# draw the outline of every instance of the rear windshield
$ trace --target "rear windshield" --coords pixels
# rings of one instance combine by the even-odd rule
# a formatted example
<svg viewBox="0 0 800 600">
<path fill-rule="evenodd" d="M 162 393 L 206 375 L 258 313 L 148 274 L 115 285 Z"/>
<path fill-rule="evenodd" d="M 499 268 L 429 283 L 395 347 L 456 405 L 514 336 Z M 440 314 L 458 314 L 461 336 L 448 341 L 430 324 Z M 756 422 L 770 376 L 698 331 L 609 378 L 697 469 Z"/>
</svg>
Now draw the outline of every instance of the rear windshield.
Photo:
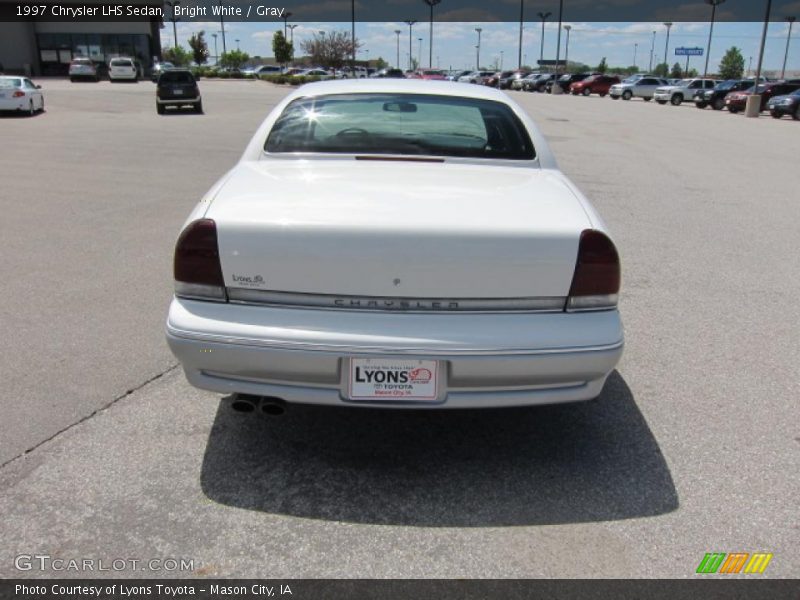
<svg viewBox="0 0 800 600">
<path fill-rule="evenodd" d="M 17 88 L 22 86 L 22 79 L 12 78 L 14 79 L 0 79 L 0 88 Z"/>
<path fill-rule="evenodd" d="M 508 106 L 499 102 L 461 97 L 411 94 L 375 94 L 332 95 L 298 99 L 289 104 L 273 126 L 265 145 L 265 151 L 272 153 L 309 152 L 318 153 L 425 155 L 452 157 L 529 160 L 535 159 L 534 148 L 524 126 Z"/>
<path fill-rule="evenodd" d="M 188 84 L 194 83 L 193 75 L 189 72 L 183 71 L 166 71 L 159 77 L 159 83 L 165 82 L 165 83 Z"/>
<path fill-rule="evenodd" d="M 129 59 L 113 59 L 110 63 L 111 66 L 131 66 L 133 62 Z"/>
<path fill-rule="evenodd" d="M 79 65 L 89 65 L 93 64 L 91 60 L 89 59 L 83 58 L 85 59 L 73 59 L 72 64 Z"/>
</svg>

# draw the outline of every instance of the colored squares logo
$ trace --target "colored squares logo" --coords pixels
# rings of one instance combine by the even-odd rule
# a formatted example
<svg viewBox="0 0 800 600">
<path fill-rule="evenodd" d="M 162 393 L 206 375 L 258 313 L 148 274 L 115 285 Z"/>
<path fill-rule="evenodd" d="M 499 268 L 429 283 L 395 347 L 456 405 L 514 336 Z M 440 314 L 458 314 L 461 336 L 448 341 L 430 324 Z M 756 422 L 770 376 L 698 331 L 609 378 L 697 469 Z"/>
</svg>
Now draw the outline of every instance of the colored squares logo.
<svg viewBox="0 0 800 600">
<path fill-rule="evenodd" d="M 773 553 L 706 553 L 697 568 L 695 573 L 702 574 L 736 574 L 740 573 L 755 574 L 762 574 L 766 569 L 773 556 Z"/>
</svg>

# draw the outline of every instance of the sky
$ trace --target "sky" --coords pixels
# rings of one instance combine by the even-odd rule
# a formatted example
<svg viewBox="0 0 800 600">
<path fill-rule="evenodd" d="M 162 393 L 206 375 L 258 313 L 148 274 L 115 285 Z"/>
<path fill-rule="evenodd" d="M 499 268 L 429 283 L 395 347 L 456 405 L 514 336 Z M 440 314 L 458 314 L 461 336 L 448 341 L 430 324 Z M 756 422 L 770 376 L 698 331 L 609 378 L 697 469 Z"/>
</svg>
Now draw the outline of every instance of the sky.
<svg viewBox="0 0 800 600">
<path fill-rule="evenodd" d="M 648 70 L 654 30 L 656 32 L 653 65 L 663 62 L 667 28 L 661 23 L 584 23 L 572 22 L 569 43 L 569 60 L 596 66 L 604 56 L 611 66 L 638 66 L 644 71 Z M 467 69 L 475 67 L 478 34 L 475 29 L 481 27 L 481 65 L 487 68 L 494 65 L 512 69 L 518 66 L 519 23 L 497 23 L 434 22 L 433 66 L 438 68 Z M 359 60 L 382 58 L 393 65 L 397 62 L 397 35 L 393 32 L 400 30 L 400 67 L 408 68 L 409 28 L 405 23 L 356 22 L 356 38 L 363 43 L 358 56 Z M 726 50 L 732 46 L 739 47 L 745 58 L 745 68 L 752 55 L 752 70 L 756 68 L 763 24 L 718 22 L 715 26 L 708 71 L 714 72 Z M 231 49 L 238 47 L 252 56 L 272 57 L 271 41 L 274 31 L 283 30 L 283 22 L 225 22 L 226 46 Z M 706 48 L 710 23 L 681 22 L 673 25 L 670 32 L 668 62 L 685 64 L 685 57 L 676 57 L 673 50 L 678 46 Z M 787 22 L 770 23 L 764 57 L 764 70 L 780 70 L 784 59 L 788 29 Z M 218 52 L 223 53 L 219 22 L 202 22 L 182 23 L 177 23 L 178 42 L 188 49 L 188 36 L 204 29 L 212 58 L 215 54 L 212 33 L 217 33 Z M 541 21 L 523 23 L 523 63 L 533 65 L 540 57 Z M 351 23 L 298 23 L 293 33 L 297 55 L 302 54 L 299 43 L 320 31 L 350 31 Z M 428 67 L 430 23 L 418 23 L 412 29 L 412 54 L 417 59 L 422 48 L 422 66 Z M 787 71 L 800 71 L 800 30 L 799 26 L 794 28 L 788 56 Z M 544 59 L 555 59 L 558 23 L 546 22 L 544 36 Z M 161 32 L 162 46 L 173 44 L 173 25 L 168 20 Z M 705 56 L 691 58 L 689 66 L 703 72 Z M 561 55 L 563 60 L 566 44 L 566 32 L 562 30 Z"/>
</svg>

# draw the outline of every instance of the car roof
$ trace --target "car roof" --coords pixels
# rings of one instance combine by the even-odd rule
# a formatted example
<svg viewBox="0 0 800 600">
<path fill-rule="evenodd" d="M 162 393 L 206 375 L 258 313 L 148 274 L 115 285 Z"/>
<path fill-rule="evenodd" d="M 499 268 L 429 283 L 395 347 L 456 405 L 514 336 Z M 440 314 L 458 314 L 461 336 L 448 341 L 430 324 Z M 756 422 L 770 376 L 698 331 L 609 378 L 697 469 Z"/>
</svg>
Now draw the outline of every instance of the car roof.
<svg viewBox="0 0 800 600">
<path fill-rule="evenodd" d="M 339 94 L 364 93 L 402 93 L 428 95 L 459 96 L 463 97 L 498 101 L 508 104 L 508 96 L 503 92 L 494 88 L 483 86 L 464 86 L 455 82 L 424 80 L 384 79 L 345 79 L 339 80 L 311 83 L 304 86 L 292 93 L 291 98 L 308 97 Z"/>
</svg>

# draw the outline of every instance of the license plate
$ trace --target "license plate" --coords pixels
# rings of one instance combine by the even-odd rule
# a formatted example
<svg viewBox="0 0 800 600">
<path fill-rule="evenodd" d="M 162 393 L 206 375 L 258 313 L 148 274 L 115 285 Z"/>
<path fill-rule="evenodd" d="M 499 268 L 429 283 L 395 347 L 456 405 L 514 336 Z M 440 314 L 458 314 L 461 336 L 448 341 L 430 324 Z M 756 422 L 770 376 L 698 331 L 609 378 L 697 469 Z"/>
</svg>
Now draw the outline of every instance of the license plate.
<svg viewBox="0 0 800 600">
<path fill-rule="evenodd" d="M 181 89 L 173 89 L 173 94 L 176 95 L 183 95 L 183 90 Z"/>
<path fill-rule="evenodd" d="M 348 399 L 358 401 L 424 401 L 435 402 L 438 398 L 438 385 L 440 366 L 439 361 L 404 359 L 380 358 L 357 359 L 350 359 L 348 380 Z"/>
</svg>

